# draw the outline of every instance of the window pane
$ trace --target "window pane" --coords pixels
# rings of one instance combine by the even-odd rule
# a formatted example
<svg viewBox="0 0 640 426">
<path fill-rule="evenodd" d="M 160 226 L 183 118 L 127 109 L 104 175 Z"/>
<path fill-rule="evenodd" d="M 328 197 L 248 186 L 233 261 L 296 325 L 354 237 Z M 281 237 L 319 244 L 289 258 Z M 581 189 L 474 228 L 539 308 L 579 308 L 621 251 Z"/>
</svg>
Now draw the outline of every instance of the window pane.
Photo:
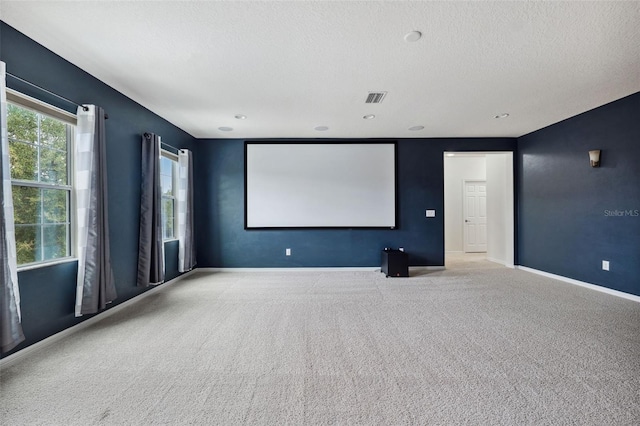
<svg viewBox="0 0 640 426">
<path fill-rule="evenodd" d="M 37 245 L 36 240 L 39 239 L 38 234 L 39 227 L 35 225 L 28 226 L 24 225 L 16 225 L 15 231 L 16 235 L 16 241 L 17 263 L 18 265 L 40 261 L 39 252 L 36 247 Z"/>
<path fill-rule="evenodd" d="M 173 161 L 165 157 L 161 157 L 160 166 L 161 191 L 163 195 L 173 195 L 173 176 L 172 178 L 173 170 Z"/>
<path fill-rule="evenodd" d="M 173 195 L 172 180 L 171 176 L 169 176 L 161 175 L 161 191 L 162 195 L 169 195 L 169 196 Z"/>
<path fill-rule="evenodd" d="M 19 186 L 14 185 L 12 187 L 14 206 L 14 220 L 15 224 L 36 224 L 40 223 L 40 205 L 41 207 L 40 189 L 31 187 Z"/>
<path fill-rule="evenodd" d="M 172 160 L 164 156 L 161 156 L 160 161 L 160 173 L 166 175 L 171 175 L 172 169 Z"/>
<path fill-rule="evenodd" d="M 46 116 L 42 116 L 40 126 L 41 126 L 40 133 L 40 141 L 42 145 L 45 145 L 59 150 L 66 151 L 67 147 L 67 125 L 60 121 Z"/>
<path fill-rule="evenodd" d="M 33 181 L 37 179 L 37 150 L 36 146 L 10 140 L 9 146 L 10 156 L 10 162 L 11 178 L 16 179 Z"/>
<path fill-rule="evenodd" d="M 68 247 L 66 225 L 44 225 L 43 230 L 42 246 L 43 252 L 43 260 L 47 260 L 59 258 L 67 256 L 67 245 Z"/>
<path fill-rule="evenodd" d="M 50 183 L 61 185 L 67 185 L 67 156 L 66 151 L 62 151 L 42 147 L 40 151 L 40 181 Z"/>
<path fill-rule="evenodd" d="M 38 124 L 37 113 L 8 103 L 7 108 L 7 116 L 8 138 L 14 140 L 33 143 L 37 143 Z"/>
<path fill-rule="evenodd" d="M 51 189 L 49 184 L 60 185 L 69 185 L 68 170 L 70 160 L 69 139 L 73 134 L 73 126 L 40 113 L 12 104 L 7 105 L 8 118 L 7 122 L 11 163 L 11 176 L 14 181 L 12 188 L 16 229 L 16 245 L 18 261 L 20 265 L 70 256 L 70 235 L 71 229 L 69 208 L 71 191 L 63 189 Z M 14 180 L 24 180 L 32 182 L 36 187 L 21 185 Z"/>
<path fill-rule="evenodd" d="M 67 199 L 69 192 L 65 190 L 59 190 L 43 189 L 43 223 L 64 223 L 68 222 L 67 203 Z"/>
<path fill-rule="evenodd" d="M 174 200 L 170 198 L 162 198 L 162 208 L 163 230 L 163 235 L 165 239 L 172 238 L 174 237 Z"/>
</svg>

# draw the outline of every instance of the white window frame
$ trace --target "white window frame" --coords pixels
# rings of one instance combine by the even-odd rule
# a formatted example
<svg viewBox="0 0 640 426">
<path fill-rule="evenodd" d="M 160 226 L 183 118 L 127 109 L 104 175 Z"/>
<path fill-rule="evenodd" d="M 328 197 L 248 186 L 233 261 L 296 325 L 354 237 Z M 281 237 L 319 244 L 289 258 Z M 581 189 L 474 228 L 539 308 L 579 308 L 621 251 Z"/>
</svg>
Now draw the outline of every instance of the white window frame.
<svg viewBox="0 0 640 426">
<path fill-rule="evenodd" d="M 177 207 L 176 202 L 177 198 L 176 193 L 178 182 L 178 155 L 166 150 L 162 149 L 161 148 L 160 153 L 161 157 L 164 157 L 172 161 L 172 186 L 173 192 L 171 196 L 167 196 L 161 193 L 161 206 L 163 205 L 162 201 L 168 198 L 173 200 L 173 236 L 165 239 L 164 232 L 164 218 L 162 218 L 163 230 L 163 242 L 166 242 L 178 240 L 177 233 Z"/>
<path fill-rule="evenodd" d="M 49 117 L 69 125 L 67 137 L 67 185 L 60 185 L 27 180 L 11 179 L 12 186 L 34 187 L 41 189 L 49 189 L 64 190 L 68 192 L 67 198 L 68 202 L 67 208 L 68 222 L 67 231 L 68 255 L 63 257 L 27 263 L 18 265 L 18 271 L 33 269 L 77 260 L 76 250 L 75 250 L 77 234 L 74 214 L 76 206 L 73 188 L 73 169 L 75 138 L 75 134 L 77 126 L 77 116 L 73 114 L 14 90 L 6 88 L 7 103 L 26 109 L 31 110 L 41 115 Z"/>
</svg>

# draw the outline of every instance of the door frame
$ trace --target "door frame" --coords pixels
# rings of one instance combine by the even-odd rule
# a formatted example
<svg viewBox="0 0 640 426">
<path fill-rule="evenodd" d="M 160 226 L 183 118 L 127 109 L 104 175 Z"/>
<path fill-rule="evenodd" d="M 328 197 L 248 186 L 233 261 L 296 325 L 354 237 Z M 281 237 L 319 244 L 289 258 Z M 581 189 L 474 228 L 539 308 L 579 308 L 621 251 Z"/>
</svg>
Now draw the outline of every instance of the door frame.
<svg viewBox="0 0 640 426">
<path fill-rule="evenodd" d="M 517 209 L 517 196 L 516 192 L 517 188 L 516 175 L 516 166 L 515 151 L 443 151 L 443 166 L 446 158 L 458 154 L 462 156 L 466 155 L 483 154 L 487 156 L 494 154 L 506 154 L 508 159 L 504 172 L 506 173 L 508 181 L 507 184 L 509 190 L 504 193 L 508 196 L 505 211 L 507 218 L 504 229 L 505 235 L 505 259 L 494 259 L 487 257 L 488 260 L 502 264 L 507 267 L 514 268 L 517 256 L 517 249 L 516 245 L 517 239 L 517 219 L 516 215 Z M 443 227 L 442 254 L 446 257 L 445 243 L 446 237 L 444 234 L 446 227 Z M 446 213 L 443 211 L 443 216 L 446 217 Z M 443 181 L 445 177 L 443 169 Z M 445 204 L 443 202 L 443 209 Z"/>
</svg>

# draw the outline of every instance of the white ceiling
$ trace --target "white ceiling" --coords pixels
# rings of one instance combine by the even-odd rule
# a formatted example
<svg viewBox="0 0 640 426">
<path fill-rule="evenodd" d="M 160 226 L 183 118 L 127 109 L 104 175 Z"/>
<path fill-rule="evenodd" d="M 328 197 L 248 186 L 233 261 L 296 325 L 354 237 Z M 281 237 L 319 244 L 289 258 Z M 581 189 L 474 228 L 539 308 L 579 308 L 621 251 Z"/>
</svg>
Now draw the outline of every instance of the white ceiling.
<svg viewBox="0 0 640 426">
<path fill-rule="evenodd" d="M 296 138 L 517 137 L 640 90 L 640 2 L 378 2 L 332 1 L 252 2 L 228 1 L 22 1 L 0 0 L 0 19 L 197 138 Z M 387 96 L 381 104 L 364 104 L 368 91 L 387 91 Z M 424 35 L 415 43 L 404 42 L 405 33 L 416 30 Z M 423 131 L 408 131 L 408 127 L 423 125 Z M 507 119 L 493 119 L 497 114 L 510 113 Z M 329 131 L 315 131 L 316 126 L 328 126 Z M 248 116 L 244 121 L 233 117 L 239 113 Z M 366 114 L 375 114 L 374 120 L 363 120 Z M 220 131 L 218 127 L 232 127 L 233 131 Z"/>
</svg>

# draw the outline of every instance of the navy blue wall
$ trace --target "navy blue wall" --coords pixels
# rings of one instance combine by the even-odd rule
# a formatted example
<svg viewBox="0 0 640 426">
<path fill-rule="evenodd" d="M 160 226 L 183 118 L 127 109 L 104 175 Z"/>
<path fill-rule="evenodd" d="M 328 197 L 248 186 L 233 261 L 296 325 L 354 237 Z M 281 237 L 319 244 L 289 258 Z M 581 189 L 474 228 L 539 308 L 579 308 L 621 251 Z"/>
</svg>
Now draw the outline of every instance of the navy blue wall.
<svg viewBox="0 0 640 426">
<path fill-rule="evenodd" d="M 522 137 L 518 139 L 519 249 L 519 261 L 521 265 L 637 295 L 640 295 L 640 162 L 640 92 Z M 588 152 L 593 149 L 602 149 L 601 168 L 590 168 Z M 610 272 L 601 270 L 601 260 L 610 260 Z M 619 211 L 623 216 L 615 216 L 609 211 Z"/>
<path fill-rule="evenodd" d="M 7 72 L 76 102 L 95 104 L 103 107 L 110 117 L 106 122 L 111 252 L 118 297 L 113 306 L 138 295 L 143 291 L 136 287 L 136 277 L 141 175 L 140 166 L 141 161 L 140 144 L 141 134 L 148 131 L 161 135 L 164 141 L 174 146 L 192 149 L 193 138 L 189 135 L 80 69 L 66 61 L 4 23 L 0 22 L 0 59 L 6 63 Z M 26 340 L 13 351 L 21 349 L 87 318 L 75 319 L 74 314 L 75 286 L 77 263 L 73 262 L 19 272 L 23 326 Z M 75 113 L 76 107 L 23 84 L 8 76 L 7 86 L 71 112 Z M 167 279 L 177 276 L 177 242 L 166 243 Z"/>
<path fill-rule="evenodd" d="M 381 250 L 385 247 L 404 247 L 409 256 L 410 265 L 444 265 L 444 184 L 443 151 L 513 151 L 517 141 L 508 138 L 495 139 L 417 139 L 398 140 L 399 217 L 397 230 L 244 230 L 244 140 L 198 140 L 195 149 L 194 167 L 196 196 L 195 200 L 198 267 L 349 267 L 380 266 Z M 437 209 L 437 218 L 425 218 L 425 209 Z M 292 248 L 292 256 L 285 256 L 285 248 Z"/>
</svg>

